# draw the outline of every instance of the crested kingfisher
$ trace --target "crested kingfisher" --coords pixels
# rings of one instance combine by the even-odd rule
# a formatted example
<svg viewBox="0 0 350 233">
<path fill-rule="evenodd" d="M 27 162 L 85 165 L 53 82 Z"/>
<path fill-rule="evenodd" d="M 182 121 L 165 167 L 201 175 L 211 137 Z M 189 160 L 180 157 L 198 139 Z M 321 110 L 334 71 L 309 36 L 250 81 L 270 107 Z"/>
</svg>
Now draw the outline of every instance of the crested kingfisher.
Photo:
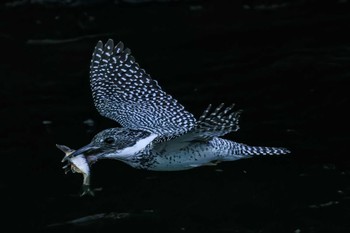
<svg viewBox="0 0 350 233">
<path fill-rule="evenodd" d="M 190 169 L 223 161 L 232 161 L 262 155 L 278 155 L 291 153 L 288 149 L 280 147 L 249 146 L 241 143 L 221 138 L 223 136 L 239 129 L 238 123 L 240 111 L 233 111 L 233 105 L 228 105 L 221 104 L 216 107 L 208 106 L 201 116 L 197 119 L 189 112 L 175 99 L 164 91 L 153 78 L 142 69 L 131 54 L 130 49 L 124 47 L 121 41 L 116 46 L 111 38 L 104 45 L 100 40 L 93 51 L 90 69 L 90 84 L 95 107 L 102 116 L 109 118 L 119 123 L 121 127 L 105 129 L 94 136 L 90 143 L 77 150 L 61 145 L 56 146 L 66 154 L 62 161 L 68 162 L 63 168 L 67 171 L 71 170 L 83 174 L 84 178 L 82 195 L 93 193 L 90 187 L 90 165 L 101 159 L 115 159 L 123 162 L 135 168 L 156 171 L 174 171 Z"/>
</svg>

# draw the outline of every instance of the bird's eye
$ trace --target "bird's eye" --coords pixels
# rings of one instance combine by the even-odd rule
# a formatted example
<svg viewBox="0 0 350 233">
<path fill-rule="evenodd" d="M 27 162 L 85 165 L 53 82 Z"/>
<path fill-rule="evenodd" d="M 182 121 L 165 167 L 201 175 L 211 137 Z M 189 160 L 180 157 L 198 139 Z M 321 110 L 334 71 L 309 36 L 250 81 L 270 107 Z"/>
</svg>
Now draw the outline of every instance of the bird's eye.
<svg viewBox="0 0 350 233">
<path fill-rule="evenodd" d="M 114 143 L 115 139 L 112 137 L 106 137 L 108 138 L 104 139 L 104 142 L 108 144 L 110 144 Z"/>
</svg>

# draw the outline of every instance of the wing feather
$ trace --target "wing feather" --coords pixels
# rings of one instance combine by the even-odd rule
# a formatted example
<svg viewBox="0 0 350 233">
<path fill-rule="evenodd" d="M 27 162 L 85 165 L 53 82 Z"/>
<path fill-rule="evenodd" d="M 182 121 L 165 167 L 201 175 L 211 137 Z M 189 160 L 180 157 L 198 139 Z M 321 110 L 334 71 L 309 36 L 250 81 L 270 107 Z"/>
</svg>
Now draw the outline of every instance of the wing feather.
<svg viewBox="0 0 350 233">
<path fill-rule="evenodd" d="M 223 136 L 231 132 L 239 130 L 239 117 L 242 110 L 233 111 L 234 103 L 226 108 L 222 102 L 219 106 L 212 110 L 212 105 L 209 105 L 199 118 L 194 127 L 188 132 L 180 136 L 175 138 L 170 141 L 167 141 L 157 145 L 155 149 L 160 151 L 166 148 L 171 148 L 171 150 L 180 150 L 186 147 L 192 143 L 199 142 L 208 142 L 214 138 Z"/>
<path fill-rule="evenodd" d="M 164 137 L 173 137 L 187 132 L 192 129 L 196 122 L 192 114 L 186 111 L 182 105 L 177 102 L 177 100 L 163 91 L 156 81 L 151 78 L 139 65 L 131 54 L 130 49 L 124 48 L 124 44 L 120 41 L 115 47 L 112 39 L 110 39 L 104 44 L 100 41 L 98 42 L 93 53 L 90 68 L 90 83 L 95 106 L 98 111 L 101 115 L 116 121 L 124 127 L 152 132 Z"/>
</svg>

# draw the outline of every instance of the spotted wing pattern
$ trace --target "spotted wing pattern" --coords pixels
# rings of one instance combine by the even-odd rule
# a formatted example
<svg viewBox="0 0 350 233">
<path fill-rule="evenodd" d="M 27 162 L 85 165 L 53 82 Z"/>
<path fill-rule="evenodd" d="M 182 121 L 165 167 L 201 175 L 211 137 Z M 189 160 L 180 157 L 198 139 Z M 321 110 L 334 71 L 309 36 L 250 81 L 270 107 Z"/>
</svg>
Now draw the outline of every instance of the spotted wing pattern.
<svg viewBox="0 0 350 233">
<path fill-rule="evenodd" d="M 239 118 L 241 111 L 233 111 L 234 104 L 225 108 L 223 103 L 216 107 L 213 111 L 210 104 L 200 117 L 197 122 L 195 127 L 185 135 L 181 136 L 183 138 L 179 138 L 179 140 L 192 141 L 200 140 L 201 141 L 206 141 L 210 140 L 215 137 L 220 137 L 225 135 L 231 132 L 237 131 L 239 128 Z"/>
<path fill-rule="evenodd" d="M 131 129 L 144 130 L 157 134 L 163 137 L 173 137 L 184 133 L 192 129 L 196 122 L 192 114 L 186 111 L 182 105 L 178 103 L 176 99 L 164 92 L 158 84 L 146 73 L 144 69 L 141 69 L 128 48 L 124 49 L 123 43 L 119 42 L 115 47 L 113 42 L 110 38 L 104 46 L 100 40 L 97 44 L 93 53 L 90 68 L 90 81 L 94 102 L 97 109 L 101 115 L 116 121 L 123 126 Z"/>
<path fill-rule="evenodd" d="M 222 103 L 212 111 L 212 105 L 209 105 L 200 117 L 197 123 L 195 128 L 193 129 L 193 133 L 199 134 L 203 138 L 207 138 L 218 137 L 223 136 L 231 132 L 238 131 L 239 129 L 239 117 L 242 110 L 233 111 L 234 104 L 224 108 L 224 103 Z"/>
<path fill-rule="evenodd" d="M 159 145 L 157 145 L 155 149 L 160 151 L 164 150 L 180 150 L 188 146 L 193 143 L 198 142 L 207 142 L 209 141 L 214 142 L 218 141 L 218 137 L 223 136 L 231 132 L 237 131 L 239 128 L 238 122 L 239 118 L 240 110 L 236 111 L 232 110 L 235 105 L 232 105 L 224 108 L 224 104 L 221 104 L 213 110 L 210 104 L 200 117 L 193 128 L 185 134 L 182 135 L 170 141 L 165 142 Z"/>
</svg>

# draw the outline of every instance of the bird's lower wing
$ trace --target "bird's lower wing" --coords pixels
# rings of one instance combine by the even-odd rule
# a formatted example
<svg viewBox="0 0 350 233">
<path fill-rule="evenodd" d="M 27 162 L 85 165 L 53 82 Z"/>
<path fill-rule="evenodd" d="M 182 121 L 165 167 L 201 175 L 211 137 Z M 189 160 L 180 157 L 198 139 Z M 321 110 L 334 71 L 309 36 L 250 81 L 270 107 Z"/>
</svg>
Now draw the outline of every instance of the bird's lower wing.
<svg viewBox="0 0 350 233">
<path fill-rule="evenodd" d="M 226 108 L 223 103 L 214 109 L 213 110 L 210 104 L 200 117 L 197 122 L 195 127 L 184 136 L 189 139 L 195 140 L 199 140 L 203 141 L 210 140 L 214 137 L 218 137 L 223 136 L 231 132 L 239 130 L 239 117 L 242 110 L 233 111 L 234 103 Z"/>
<path fill-rule="evenodd" d="M 187 146 L 191 143 L 200 142 L 206 142 L 212 140 L 213 138 L 223 136 L 231 132 L 237 131 L 239 128 L 239 116 L 241 112 L 240 110 L 236 111 L 233 111 L 234 104 L 225 108 L 223 103 L 214 109 L 213 110 L 211 105 L 205 110 L 198 120 L 195 126 L 191 130 L 184 134 L 165 142 L 160 143 L 157 148 L 160 150 L 166 147 L 170 146 L 173 148 L 181 149 Z"/>
</svg>

